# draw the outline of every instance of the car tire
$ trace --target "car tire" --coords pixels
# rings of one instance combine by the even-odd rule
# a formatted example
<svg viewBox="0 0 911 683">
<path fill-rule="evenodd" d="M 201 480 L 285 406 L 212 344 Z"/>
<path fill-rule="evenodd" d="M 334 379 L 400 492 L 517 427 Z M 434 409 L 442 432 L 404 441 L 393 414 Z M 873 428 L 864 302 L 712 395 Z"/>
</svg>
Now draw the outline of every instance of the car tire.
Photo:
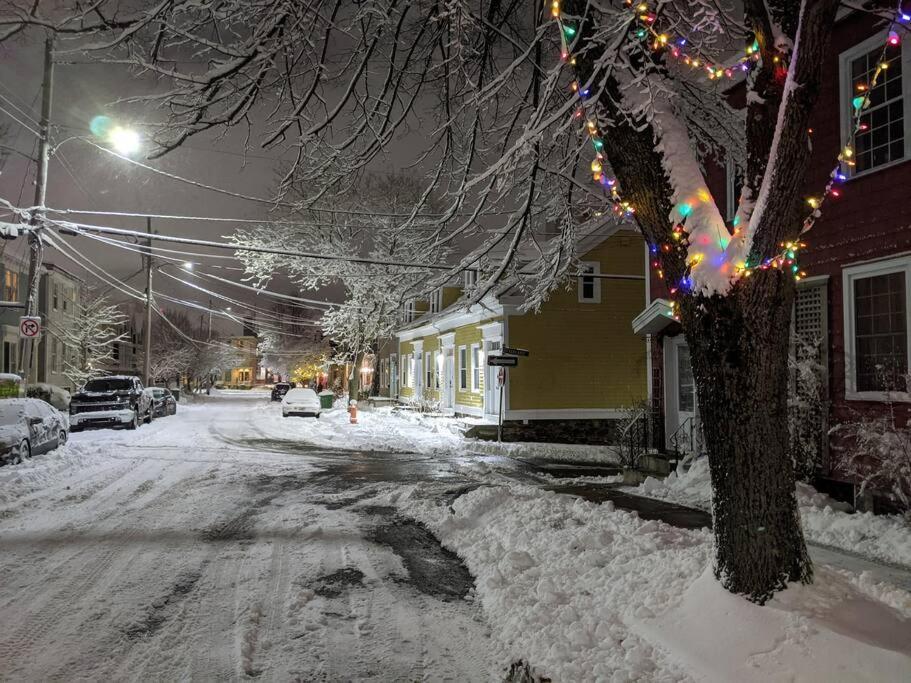
<svg viewBox="0 0 911 683">
<path fill-rule="evenodd" d="M 23 461 L 31 458 L 31 449 L 28 440 L 24 440 L 19 444 L 18 455 L 18 462 L 23 462 Z"/>
<path fill-rule="evenodd" d="M 151 424 L 154 418 L 153 411 L 151 407 L 150 408 L 144 421 L 145 424 Z"/>
<path fill-rule="evenodd" d="M 320 413 L 315 413 L 314 416 L 317 419 L 319 419 L 320 415 Z"/>
<path fill-rule="evenodd" d="M 58 447 L 61 447 L 65 445 L 68 439 L 68 435 L 66 430 L 61 430 L 58 435 Z"/>
<path fill-rule="evenodd" d="M 133 416 L 130 422 L 126 424 L 126 429 L 130 430 L 134 430 L 138 428 L 139 424 L 139 418 L 138 411 L 134 410 L 133 412 Z"/>
</svg>

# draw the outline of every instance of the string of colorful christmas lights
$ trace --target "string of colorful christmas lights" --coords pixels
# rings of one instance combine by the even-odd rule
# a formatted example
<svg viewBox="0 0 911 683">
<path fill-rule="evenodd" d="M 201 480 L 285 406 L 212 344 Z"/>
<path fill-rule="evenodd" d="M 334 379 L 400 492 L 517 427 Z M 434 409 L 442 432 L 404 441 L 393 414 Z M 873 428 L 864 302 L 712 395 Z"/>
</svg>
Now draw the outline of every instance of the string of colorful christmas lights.
<svg viewBox="0 0 911 683">
<path fill-rule="evenodd" d="M 881 75 L 888 67 L 887 53 L 889 48 L 899 46 L 901 41 L 899 34 L 894 29 L 898 24 L 911 24 L 911 14 L 903 12 L 900 1 L 896 14 L 890 23 L 886 40 L 870 82 L 854 86 L 860 94 L 853 99 L 853 128 L 849 142 L 838 156 L 838 161 L 821 196 L 806 199 L 812 211 L 803 223 L 801 235 L 810 230 L 821 215 L 821 207 L 829 197 L 839 197 L 841 193 L 836 186 L 849 178 L 842 166 L 855 167 L 854 141 L 858 133 L 864 131 L 863 112 L 870 104 L 870 97 Z M 661 50 L 686 66 L 705 69 L 710 80 L 735 77 L 737 70 L 748 71 L 761 58 L 758 42 L 754 40 L 745 50 L 746 54 L 730 66 L 720 67 L 700 54 L 686 50 L 687 38 L 660 32 L 653 27 L 658 18 L 645 2 L 625 1 L 631 10 L 630 22 L 635 28 L 635 35 L 641 39 L 649 37 L 652 51 Z M 609 192 L 609 199 L 616 214 L 630 217 L 636 209 L 621 197 L 616 180 L 603 173 L 603 140 L 594 117 L 587 114 L 586 107 L 590 101 L 588 88 L 584 88 L 575 73 L 570 88 L 579 96 L 581 103 L 573 116 L 586 119 L 585 129 L 594 149 L 595 157 L 591 164 L 593 179 Z M 797 264 L 798 251 L 808 245 L 799 240 L 781 243 L 782 252 L 755 265 L 742 261 L 734 265 L 735 274 L 748 278 L 755 270 L 788 269 L 798 281 L 805 276 Z M 575 68 L 576 60 L 570 49 L 570 41 L 577 36 L 578 28 L 564 21 L 560 0 L 549 0 L 551 15 L 558 26 L 561 43 L 561 59 Z M 665 243 L 660 246 L 663 251 L 686 249 L 688 234 L 683 225 L 678 223 L 671 233 L 676 244 Z M 688 271 L 677 285 L 669 288 L 672 298 L 681 287 L 689 289 L 693 283 L 688 273 L 702 262 L 704 255 L 698 252 L 690 258 Z M 676 208 L 684 219 L 693 209 L 685 203 Z M 740 231 L 738 215 L 731 224 L 732 237 L 737 237 Z M 664 275 L 657 258 L 651 263 L 663 281 Z M 786 69 L 784 59 L 777 55 L 772 58 L 780 69 Z M 651 254 L 658 254 L 659 246 L 651 244 Z M 726 251 L 732 240 L 722 246 Z M 705 202 L 712 197 L 706 193 Z"/>
</svg>

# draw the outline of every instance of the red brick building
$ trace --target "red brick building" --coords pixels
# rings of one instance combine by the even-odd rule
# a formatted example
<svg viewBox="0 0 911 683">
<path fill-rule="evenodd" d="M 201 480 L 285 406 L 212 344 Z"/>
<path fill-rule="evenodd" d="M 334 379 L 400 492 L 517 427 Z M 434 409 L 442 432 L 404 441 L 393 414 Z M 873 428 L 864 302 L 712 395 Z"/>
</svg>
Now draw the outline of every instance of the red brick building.
<svg viewBox="0 0 911 683">
<path fill-rule="evenodd" d="M 827 402 L 819 428 L 822 439 L 832 426 L 886 409 L 888 384 L 900 390 L 889 393 L 901 425 L 911 416 L 911 397 L 903 381 L 911 363 L 909 340 L 911 333 L 911 204 L 907 201 L 911 177 L 911 35 L 887 52 L 888 67 L 872 95 L 863 118 L 866 128 L 852 141 L 852 100 L 857 94 L 856 85 L 866 82 L 879 61 L 888 32 L 886 23 L 866 13 L 843 10 L 836 25 L 825 69 L 827 74 L 813 118 L 813 151 L 806 196 L 820 196 L 842 148 L 851 142 L 856 153 L 857 166 L 843 169 L 848 178 L 839 188 L 840 196 L 827 202 L 822 217 L 805 237 L 807 248 L 801 251 L 800 262 L 808 277 L 800 282 L 794 318 L 795 333 L 821 339 L 820 359 Z M 650 396 L 656 424 L 653 446 L 673 452 L 699 450 L 701 428 L 688 352 L 679 327 L 667 315 L 665 287 L 652 275 L 648 306 L 634 322 L 635 331 L 647 337 L 651 349 Z M 736 205 L 736 183 L 734 169 L 717 165 L 708 172 L 711 190 L 731 218 Z M 834 468 L 838 443 L 824 443 L 819 465 L 821 475 L 837 481 L 848 479 Z"/>
</svg>

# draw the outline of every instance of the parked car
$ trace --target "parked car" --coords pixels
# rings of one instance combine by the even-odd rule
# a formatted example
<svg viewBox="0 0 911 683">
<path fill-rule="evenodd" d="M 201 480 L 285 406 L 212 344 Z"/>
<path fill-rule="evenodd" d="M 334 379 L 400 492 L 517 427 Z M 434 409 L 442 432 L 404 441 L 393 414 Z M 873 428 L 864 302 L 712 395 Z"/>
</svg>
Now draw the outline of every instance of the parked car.
<svg viewBox="0 0 911 683">
<path fill-rule="evenodd" d="M 284 396 L 282 400 L 282 413 L 283 417 L 287 417 L 291 415 L 302 415 L 306 416 L 311 415 L 319 419 L 321 410 L 320 401 L 315 391 L 308 388 L 295 388 L 288 391 Z"/>
<path fill-rule="evenodd" d="M 144 389 L 150 395 L 153 406 L 153 413 L 154 417 L 162 417 L 176 414 L 177 406 L 177 402 L 175 397 L 169 389 L 156 387 Z"/>
<path fill-rule="evenodd" d="M 118 375 L 90 379 L 72 398 L 70 404 L 70 417 L 71 431 L 79 431 L 86 427 L 115 427 L 120 426 L 130 429 L 136 429 L 141 422 L 150 423 L 154 417 L 152 397 L 145 390 L 139 377 Z"/>
<path fill-rule="evenodd" d="M 14 464 L 35 455 L 50 451 L 66 443 L 69 429 L 68 417 L 43 400 L 28 398 L 11 398 L 0 400 L 0 461 L 7 463 Z"/>
<path fill-rule="evenodd" d="M 294 383 L 284 382 L 279 382 L 274 385 L 271 392 L 271 401 L 280 401 L 288 392 L 290 390 L 294 388 Z"/>
</svg>

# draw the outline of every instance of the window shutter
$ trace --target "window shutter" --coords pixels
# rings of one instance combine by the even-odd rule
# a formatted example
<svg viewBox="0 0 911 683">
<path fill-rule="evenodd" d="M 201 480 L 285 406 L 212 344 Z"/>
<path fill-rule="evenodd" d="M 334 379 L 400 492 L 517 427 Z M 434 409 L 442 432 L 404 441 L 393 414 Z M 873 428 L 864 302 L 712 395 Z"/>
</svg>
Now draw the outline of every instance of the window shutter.
<svg viewBox="0 0 911 683">
<path fill-rule="evenodd" d="M 816 467 L 826 472 L 830 469 L 827 434 L 828 428 L 828 346 L 829 342 L 827 280 L 809 283 L 803 282 L 798 284 L 793 313 L 793 343 L 790 356 L 798 363 L 805 361 L 815 361 L 819 369 L 818 395 L 804 396 L 807 388 L 797 384 L 797 370 L 791 371 L 791 383 L 790 396 L 801 400 L 809 413 L 801 417 L 802 424 L 798 429 L 803 435 L 804 441 L 811 440 L 818 444 L 815 457 Z M 795 434 L 791 433 L 793 447 Z"/>
</svg>

